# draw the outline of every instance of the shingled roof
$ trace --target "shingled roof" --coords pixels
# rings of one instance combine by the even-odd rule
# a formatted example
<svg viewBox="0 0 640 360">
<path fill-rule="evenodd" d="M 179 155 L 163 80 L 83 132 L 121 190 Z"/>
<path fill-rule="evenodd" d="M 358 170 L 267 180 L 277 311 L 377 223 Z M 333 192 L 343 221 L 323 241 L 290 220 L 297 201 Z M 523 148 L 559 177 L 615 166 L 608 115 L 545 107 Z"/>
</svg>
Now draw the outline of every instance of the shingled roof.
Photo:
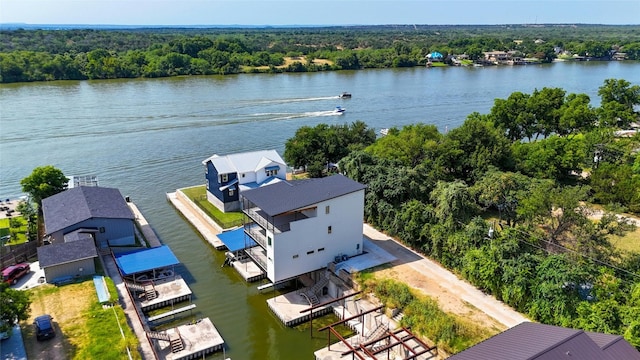
<svg viewBox="0 0 640 360">
<path fill-rule="evenodd" d="M 529 322 L 524 322 L 463 351 L 450 357 L 449 360 L 556 360 L 561 359 L 600 360 L 614 360 L 618 359 L 633 360 L 640 360 L 640 353 L 619 335 L 615 335 L 587 332 L 580 330 Z"/>
<path fill-rule="evenodd" d="M 80 186 L 76 188 L 72 188 L 44 199 L 42 202 L 46 234 L 50 234 L 81 222 L 92 218 L 127 219 L 135 219 L 131 210 L 127 205 L 119 190 L 113 188 Z"/>
<path fill-rule="evenodd" d="M 38 259 L 40 268 L 44 268 L 85 259 L 97 257 L 97 251 L 92 238 L 88 238 L 71 242 L 54 244 L 42 246 L 37 248 Z"/>
<path fill-rule="evenodd" d="M 332 176 L 300 180 L 287 181 L 283 181 L 264 187 L 243 191 L 242 196 L 257 206 L 270 216 L 274 216 L 313 205 L 327 200 L 365 189 L 366 186 L 339 174 Z"/>
</svg>

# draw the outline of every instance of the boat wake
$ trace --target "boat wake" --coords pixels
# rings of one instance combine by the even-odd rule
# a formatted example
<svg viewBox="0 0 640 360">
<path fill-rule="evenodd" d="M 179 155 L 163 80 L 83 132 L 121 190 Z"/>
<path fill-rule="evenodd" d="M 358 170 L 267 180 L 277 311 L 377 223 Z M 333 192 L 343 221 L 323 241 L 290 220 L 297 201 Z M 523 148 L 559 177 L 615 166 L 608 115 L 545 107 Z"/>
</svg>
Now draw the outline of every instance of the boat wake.
<svg viewBox="0 0 640 360">
<path fill-rule="evenodd" d="M 320 97 L 300 98 L 278 99 L 258 101 L 255 102 L 255 104 L 277 104 L 292 103 L 301 102 L 316 101 L 329 100 L 339 98 L 339 96 L 330 96 L 326 97 Z"/>
</svg>

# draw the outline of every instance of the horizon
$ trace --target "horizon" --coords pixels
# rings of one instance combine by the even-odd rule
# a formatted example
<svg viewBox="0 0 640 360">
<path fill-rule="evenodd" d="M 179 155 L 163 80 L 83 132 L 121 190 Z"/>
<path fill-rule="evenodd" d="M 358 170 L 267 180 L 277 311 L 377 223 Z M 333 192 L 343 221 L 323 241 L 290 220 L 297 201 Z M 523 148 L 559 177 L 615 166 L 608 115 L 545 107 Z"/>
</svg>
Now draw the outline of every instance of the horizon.
<svg viewBox="0 0 640 360">
<path fill-rule="evenodd" d="M 589 1 L 575 0 L 489 0 L 472 1 L 468 0 L 340 0 L 215 0 L 95 0 L 91 1 L 75 0 L 0 0 L 0 24 L 10 24 L 68 26 L 194 27 L 305 27 L 364 26 L 421 25 L 445 26 L 520 25 L 568 25 L 572 24 L 603 25 L 640 25 L 640 0 L 593 0 Z"/>
</svg>

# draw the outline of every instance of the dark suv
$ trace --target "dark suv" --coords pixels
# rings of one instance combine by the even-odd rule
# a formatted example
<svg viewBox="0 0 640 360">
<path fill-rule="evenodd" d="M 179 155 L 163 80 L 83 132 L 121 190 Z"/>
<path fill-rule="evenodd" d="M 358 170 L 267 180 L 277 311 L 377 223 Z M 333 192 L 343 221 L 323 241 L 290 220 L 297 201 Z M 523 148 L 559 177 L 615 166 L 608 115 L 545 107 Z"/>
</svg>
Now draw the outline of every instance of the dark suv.
<svg viewBox="0 0 640 360">
<path fill-rule="evenodd" d="M 52 316 L 44 314 L 35 318 L 34 323 L 36 334 L 37 340 L 44 340 L 52 338 L 55 336 L 55 331 L 53 327 Z"/>
</svg>

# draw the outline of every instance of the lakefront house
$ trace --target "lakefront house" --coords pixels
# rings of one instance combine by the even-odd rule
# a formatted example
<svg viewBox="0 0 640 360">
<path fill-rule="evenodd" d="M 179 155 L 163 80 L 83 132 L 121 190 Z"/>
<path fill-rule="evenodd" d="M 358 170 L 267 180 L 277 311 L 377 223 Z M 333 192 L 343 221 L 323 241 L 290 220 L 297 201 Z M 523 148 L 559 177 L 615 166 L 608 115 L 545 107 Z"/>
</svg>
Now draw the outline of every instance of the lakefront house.
<svg viewBox="0 0 640 360">
<path fill-rule="evenodd" d="M 362 223 L 363 219 L 365 186 L 342 175 L 334 175 L 323 178 L 283 181 L 264 187 L 243 191 L 240 196 L 245 217 L 244 229 L 245 235 L 254 240 L 257 245 L 244 250 L 260 268 L 265 271 L 269 280 L 275 284 L 326 267 L 331 262 L 338 261 L 362 254 L 363 248 Z"/>
<path fill-rule="evenodd" d="M 275 150 L 265 150 L 224 155 L 214 155 L 206 159 L 201 163 L 205 166 L 206 192 L 208 201 L 224 212 L 240 211 L 240 193 L 247 190 L 278 182 L 286 179 L 286 172 L 287 168 L 285 162 Z"/>
</svg>

